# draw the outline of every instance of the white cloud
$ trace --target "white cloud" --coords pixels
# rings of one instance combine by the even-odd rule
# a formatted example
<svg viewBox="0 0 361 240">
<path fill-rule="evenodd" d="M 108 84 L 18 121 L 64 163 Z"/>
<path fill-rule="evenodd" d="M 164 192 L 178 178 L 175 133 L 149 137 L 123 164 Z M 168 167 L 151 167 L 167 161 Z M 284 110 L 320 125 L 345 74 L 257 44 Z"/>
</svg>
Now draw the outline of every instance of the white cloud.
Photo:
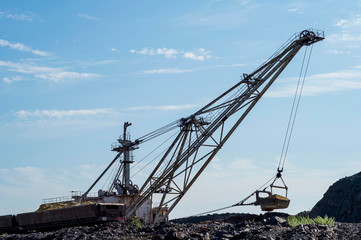
<svg viewBox="0 0 361 240">
<path fill-rule="evenodd" d="M 51 81 L 56 83 L 61 82 L 68 79 L 81 79 L 94 78 L 99 76 L 98 74 L 88 73 L 69 72 L 65 72 L 64 71 L 60 72 L 54 72 L 39 74 L 37 74 L 33 75 L 37 78 L 46 80 Z"/>
<path fill-rule="evenodd" d="M 70 110 L 39 110 L 31 111 L 21 110 L 13 113 L 16 117 L 25 119 L 28 118 L 54 118 L 59 119 L 73 117 L 83 117 L 101 115 L 106 115 L 113 114 L 117 113 L 114 110 L 106 108 L 101 108 L 97 109 L 92 109 Z"/>
<path fill-rule="evenodd" d="M 176 58 L 177 54 L 179 53 L 178 50 L 170 48 L 159 48 L 155 49 L 146 47 L 141 50 L 138 51 L 134 49 L 131 49 L 130 52 L 133 53 L 147 55 L 151 55 L 149 56 L 156 55 L 162 55 L 168 58 Z"/>
<path fill-rule="evenodd" d="M 85 13 L 77 13 L 76 16 L 82 19 L 94 21 L 98 21 L 99 19 L 99 18 L 92 16 L 89 15 Z"/>
<path fill-rule="evenodd" d="M 300 10 L 297 8 L 291 8 L 293 9 L 289 9 L 286 11 L 291 12 L 296 12 Z"/>
<path fill-rule="evenodd" d="M 353 18 L 349 19 L 342 19 L 338 21 L 335 25 L 335 26 L 343 28 L 353 28 L 361 26 L 361 15 L 357 15 Z"/>
<path fill-rule="evenodd" d="M 165 58 L 170 58 L 174 59 L 175 58 L 179 55 L 181 55 L 185 58 L 200 61 L 211 58 L 210 53 L 210 51 L 208 51 L 203 48 L 193 51 L 186 51 L 169 48 L 157 48 L 157 49 L 145 47 L 144 49 L 138 50 L 132 49 L 128 51 L 131 53 L 154 56 L 152 55 L 161 55 L 167 57 Z"/>
<path fill-rule="evenodd" d="M 333 42 L 350 42 L 357 41 L 357 42 L 361 40 L 361 34 L 360 34 L 342 33 L 340 34 L 331 34 L 327 39 L 328 41 Z"/>
<path fill-rule="evenodd" d="M 343 51 L 335 49 L 331 50 L 333 49 L 331 49 L 327 50 L 328 53 L 336 55 L 343 55 L 347 54 L 345 55 L 349 55 L 352 53 L 349 51 Z"/>
<path fill-rule="evenodd" d="M 339 28 L 339 32 L 334 33 L 327 37 L 326 42 L 330 44 L 332 48 L 342 49 L 345 53 L 347 49 L 351 49 L 350 53 L 353 55 L 359 55 L 359 51 L 357 50 L 361 48 L 361 15 L 358 14 L 348 19 L 342 19 L 336 22 L 335 26 Z"/>
<path fill-rule="evenodd" d="M 8 71 L 20 73 L 25 74 L 29 74 L 38 79 L 42 79 L 58 83 L 64 81 L 72 79 L 86 79 L 93 78 L 101 76 L 93 73 L 83 73 L 64 71 L 63 69 L 50 67 L 38 66 L 33 64 L 27 63 L 18 63 L 7 61 L 9 62 L 1 61 L 0 59 L 0 67 L 5 67 Z M 10 80 L 9 78 L 5 80 Z"/>
<path fill-rule="evenodd" d="M 158 48 L 157 50 L 157 54 L 159 55 L 163 55 L 168 58 L 176 58 L 176 56 L 178 53 L 179 52 L 175 49 L 162 48 Z"/>
<path fill-rule="evenodd" d="M 30 52 L 36 55 L 43 56 L 49 56 L 50 54 L 44 51 L 36 50 L 34 50 L 27 46 L 21 43 L 10 43 L 9 41 L 2 39 L 0 39 L 0 46 L 4 47 L 6 46 L 11 48 L 12 49 L 13 49 L 25 52 Z"/>
<path fill-rule="evenodd" d="M 189 72 L 193 72 L 196 70 L 192 69 L 187 69 L 189 70 L 183 69 L 169 68 L 167 69 L 161 69 L 147 70 L 143 72 L 146 74 L 179 74 Z"/>
<path fill-rule="evenodd" d="M 55 68 L 39 66 L 32 64 L 18 63 L 7 61 L 8 62 L 2 61 L 0 59 L 0 67 L 7 67 L 9 71 L 23 73 L 27 74 L 31 74 L 45 72 L 55 72 L 60 71 L 60 68 Z"/>
<path fill-rule="evenodd" d="M 41 110 L 39 109 L 30 111 L 28 110 L 21 110 L 11 113 L 16 117 L 20 119 L 54 119 L 77 118 L 92 117 L 98 116 L 113 115 L 117 115 L 120 113 L 114 109 L 106 108 L 98 108 L 94 109 L 89 109 L 67 110 L 54 110 L 56 109 L 48 110 Z M 183 105 L 171 105 L 151 106 L 147 105 L 145 106 L 131 107 L 123 109 L 122 111 L 139 111 L 148 110 L 167 111 L 191 109 L 198 107 L 201 105 L 191 104 L 185 104 Z"/>
<path fill-rule="evenodd" d="M 184 52 L 184 58 L 187 58 L 199 61 L 203 61 L 203 60 L 211 58 L 210 53 L 211 52 L 204 49 L 205 48 L 201 48 L 197 50 L 196 51 Z"/>
<path fill-rule="evenodd" d="M 196 53 L 190 52 L 186 52 L 185 54 L 184 52 L 184 57 L 187 58 L 199 61 L 203 61 L 204 60 L 204 56 L 198 56 L 194 54 Z"/>
<path fill-rule="evenodd" d="M 199 107 L 199 105 L 190 104 L 186 104 L 184 105 L 173 105 L 155 106 L 147 106 L 131 107 L 124 110 L 127 111 L 134 111 L 151 110 L 158 110 L 162 111 L 177 110 L 191 109 L 194 108 Z"/>
<path fill-rule="evenodd" d="M 335 26 L 342 27 L 346 25 L 347 21 L 348 20 L 343 19 L 339 21 L 335 24 Z"/>
<path fill-rule="evenodd" d="M 4 17 L 10 19 L 18 21 L 23 21 L 32 22 L 34 17 L 33 15 L 27 15 L 23 13 L 11 13 L 8 11 L 4 12 L 0 12 L 0 17 Z"/>
<path fill-rule="evenodd" d="M 10 77 L 4 77 L 3 80 L 5 83 L 10 83 L 23 80 L 24 79 L 20 76 L 14 76 Z"/>
<path fill-rule="evenodd" d="M 335 93 L 353 90 L 361 89 L 361 71 L 352 69 L 353 70 L 348 70 L 314 75 L 306 77 L 306 81 L 303 90 L 303 95 L 313 96 L 321 94 Z M 284 84 L 280 85 L 277 89 L 271 90 L 265 96 L 272 97 L 289 97 L 294 95 L 295 87 L 296 89 L 297 78 L 289 78 L 282 81 Z M 288 81 L 285 85 L 285 81 Z M 355 67 L 357 70 L 358 66 Z"/>
<path fill-rule="evenodd" d="M 113 52 L 119 52 L 119 50 L 115 48 L 111 48 L 110 51 Z"/>
</svg>

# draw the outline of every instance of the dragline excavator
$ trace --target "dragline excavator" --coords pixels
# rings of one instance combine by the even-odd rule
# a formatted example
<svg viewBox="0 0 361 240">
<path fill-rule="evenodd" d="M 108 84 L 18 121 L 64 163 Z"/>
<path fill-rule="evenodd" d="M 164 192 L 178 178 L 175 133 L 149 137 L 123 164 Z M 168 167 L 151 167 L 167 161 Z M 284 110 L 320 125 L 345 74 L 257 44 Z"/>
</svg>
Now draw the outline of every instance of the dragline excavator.
<svg viewBox="0 0 361 240">
<path fill-rule="evenodd" d="M 127 128 L 132 124 L 127 122 L 124 125 L 124 133 L 112 147 L 112 151 L 118 153 L 99 177 L 84 194 L 77 196 L 77 201 L 118 202 L 126 204 L 126 217 L 137 216 L 149 223 L 157 223 L 167 220 L 168 216 L 191 187 L 214 157 L 277 78 L 303 46 L 309 46 L 324 39 L 324 31 L 309 29 L 295 34 L 258 68 L 250 74 L 243 74 L 240 81 L 190 116 L 179 119 L 165 126 L 132 141 L 127 133 Z M 151 161 L 155 166 L 143 184 L 139 188 L 131 179 L 131 165 L 133 161 L 132 152 L 148 141 L 164 135 L 170 136 L 165 142 L 170 144 Z M 99 190 L 98 196 L 89 196 L 89 193 L 98 182 L 116 162 L 118 166 L 110 186 L 107 190 Z M 270 211 L 276 208 L 284 208 L 288 206 L 289 201 L 286 197 L 273 199 L 269 198 L 264 202 L 257 191 L 257 200 L 253 205 L 261 205 L 263 210 Z M 280 201 L 280 205 L 272 206 L 267 206 L 267 201 Z"/>
</svg>

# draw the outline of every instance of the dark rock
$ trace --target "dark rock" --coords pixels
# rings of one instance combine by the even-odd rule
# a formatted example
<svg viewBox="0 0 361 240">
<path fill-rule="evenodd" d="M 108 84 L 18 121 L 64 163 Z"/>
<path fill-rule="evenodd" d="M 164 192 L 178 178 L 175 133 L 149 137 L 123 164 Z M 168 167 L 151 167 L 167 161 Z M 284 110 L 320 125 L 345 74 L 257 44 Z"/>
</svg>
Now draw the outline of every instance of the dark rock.
<svg viewBox="0 0 361 240">
<path fill-rule="evenodd" d="M 199 233 L 193 233 L 189 236 L 197 239 L 203 239 L 203 234 Z"/>
<path fill-rule="evenodd" d="M 314 206 L 309 215 L 313 218 L 319 216 L 323 217 L 326 215 L 329 217 L 334 217 L 336 221 L 343 222 L 361 222 L 361 172 L 352 176 L 343 178 L 339 180 L 331 186 L 329 188 L 326 192 L 321 200 Z"/>
<path fill-rule="evenodd" d="M 186 234 L 184 232 L 178 231 L 172 231 L 174 230 L 170 231 L 166 236 L 165 239 L 168 240 L 179 240 L 184 239 L 186 238 Z"/>
<path fill-rule="evenodd" d="M 90 226 L 80 226 L 60 229 L 53 231 L 22 234 L 6 234 L 0 235 L 0 239 L 24 239 L 120 239 L 131 239 L 135 240 L 146 239 L 160 240 L 171 239 L 177 240 L 194 239 L 208 240 L 219 239 L 266 239 L 270 240 L 307 239 L 361 239 L 361 223 L 342 223 L 336 222 L 335 226 L 332 227 L 324 225 L 303 225 L 293 228 L 281 225 L 286 215 L 282 215 L 277 213 L 265 214 L 258 217 L 260 221 L 251 221 L 231 223 L 222 220 L 218 221 L 210 221 L 206 223 L 199 223 L 195 224 L 187 223 L 180 223 L 164 224 L 156 227 L 148 226 L 140 228 L 132 227 L 126 224 L 116 223 L 107 223 Z"/>
</svg>

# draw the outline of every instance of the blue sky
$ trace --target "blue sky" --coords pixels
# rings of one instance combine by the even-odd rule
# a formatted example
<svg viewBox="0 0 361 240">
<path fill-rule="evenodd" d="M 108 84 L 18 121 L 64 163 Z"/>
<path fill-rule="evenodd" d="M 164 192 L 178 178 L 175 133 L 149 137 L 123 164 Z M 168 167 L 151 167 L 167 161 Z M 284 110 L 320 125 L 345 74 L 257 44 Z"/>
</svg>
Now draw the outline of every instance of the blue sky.
<svg viewBox="0 0 361 240">
<path fill-rule="evenodd" d="M 85 191 L 114 156 L 109 147 L 122 132 L 123 121 L 133 122 L 130 132 L 135 139 L 181 117 L 189 115 L 238 81 L 243 73 L 250 73 L 284 43 L 293 33 L 310 28 L 325 30 L 326 39 L 314 46 L 311 61 L 285 169 L 284 178 L 290 189 L 291 206 L 286 212 L 293 213 L 311 209 L 331 184 L 340 178 L 357 173 L 361 166 L 360 132 L 361 78 L 361 1 L 273 1 L 231 0 L 175 1 L 20 1 L 0 0 L 0 170 L 0 215 L 35 210 L 44 198 L 69 195 L 70 190 Z M 301 51 L 235 133 L 174 211 L 171 217 L 187 216 L 236 203 L 252 192 L 275 174 L 292 102 L 292 98 L 303 55 Z M 150 143 L 134 153 L 135 161 L 155 146 Z M 260 213 L 256 207 L 230 209 L 230 211 Z M 143 177 L 147 175 L 146 171 L 136 181 L 140 186 Z"/>
</svg>

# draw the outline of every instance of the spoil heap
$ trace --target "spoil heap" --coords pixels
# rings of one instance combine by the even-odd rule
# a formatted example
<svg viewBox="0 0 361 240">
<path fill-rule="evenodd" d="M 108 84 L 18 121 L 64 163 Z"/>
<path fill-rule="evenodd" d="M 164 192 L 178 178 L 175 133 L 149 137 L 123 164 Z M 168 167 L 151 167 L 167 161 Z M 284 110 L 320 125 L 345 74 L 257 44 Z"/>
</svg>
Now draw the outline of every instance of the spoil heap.
<svg viewBox="0 0 361 240">
<path fill-rule="evenodd" d="M 322 216 L 326 215 L 330 217 L 334 217 L 336 221 L 343 222 L 361 222 L 361 172 L 352 176 L 343 178 L 334 183 L 327 191 L 324 195 L 322 199 L 314 206 L 310 213 L 310 217 Z"/>
</svg>

